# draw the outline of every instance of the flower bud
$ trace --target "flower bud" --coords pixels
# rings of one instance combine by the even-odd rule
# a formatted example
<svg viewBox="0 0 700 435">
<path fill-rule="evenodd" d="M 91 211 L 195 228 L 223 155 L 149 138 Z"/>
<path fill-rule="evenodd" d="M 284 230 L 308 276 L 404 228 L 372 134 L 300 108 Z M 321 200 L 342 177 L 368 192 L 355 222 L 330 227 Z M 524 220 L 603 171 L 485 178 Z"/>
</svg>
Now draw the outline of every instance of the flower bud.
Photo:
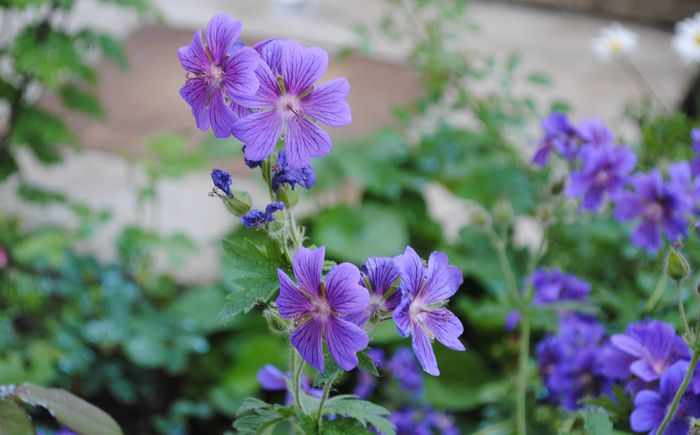
<svg viewBox="0 0 700 435">
<path fill-rule="evenodd" d="M 551 225 L 553 221 L 554 216 L 554 212 L 553 207 L 549 204 L 542 204 L 537 210 L 537 216 L 540 221 L 545 225 Z"/>
<path fill-rule="evenodd" d="M 685 280 L 689 276 L 690 272 L 690 266 L 688 262 L 683 255 L 679 252 L 675 250 L 671 250 L 669 254 L 667 259 L 666 270 L 667 275 L 672 279 L 676 281 L 680 281 Z"/>
<path fill-rule="evenodd" d="M 271 331 L 278 333 L 284 333 L 288 331 L 289 327 L 288 323 L 281 317 L 277 309 L 269 307 L 263 311 L 263 315 Z"/>
<path fill-rule="evenodd" d="M 513 218 L 514 214 L 513 208 L 509 200 L 504 198 L 496 201 L 493 207 L 493 215 L 495 220 L 501 225 L 506 226 L 510 224 Z"/>
<path fill-rule="evenodd" d="M 297 205 L 299 201 L 299 196 L 298 192 L 290 187 L 290 185 L 286 184 L 277 192 L 277 199 L 283 202 L 286 208 L 290 209 Z"/>
<path fill-rule="evenodd" d="M 472 225 L 478 228 L 483 229 L 487 229 L 489 225 L 490 221 L 490 217 L 486 211 L 478 209 L 471 213 L 471 218 L 470 218 Z"/>
<path fill-rule="evenodd" d="M 228 208 L 234 215 L 238 216 L 242 216 L 249 212 L 252 207 L 252 203 L 250 195 L 246 192 L 238 191 L 234 191 L 230 197 L 223 198 Z"/>
</svg>

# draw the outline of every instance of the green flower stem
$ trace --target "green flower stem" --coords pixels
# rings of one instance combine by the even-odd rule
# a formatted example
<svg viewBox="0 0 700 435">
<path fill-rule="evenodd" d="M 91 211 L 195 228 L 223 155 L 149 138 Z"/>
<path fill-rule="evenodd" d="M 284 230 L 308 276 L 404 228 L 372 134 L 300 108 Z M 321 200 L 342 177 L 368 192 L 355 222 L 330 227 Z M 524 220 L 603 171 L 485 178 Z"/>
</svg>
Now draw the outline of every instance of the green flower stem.
<svg viewBox="0 0 700 435">
<path fill-rule="evenodd" d="M 656 305 L 663 295 L 667 287 L 668 278 L 666 274 L 662 273 L 657 282 L 654 290 L 644 307 L 644 313 L 651 313 Z"/>
<path fill-rule="evenodd" d="M 695 348 L 693 352 L 689 367 L 680 387 L 676 393 L 670 408 L 669 408 L 663 421 L 656 433 L 663 434 L 674 415 L 682 397 L 686 390 L 694 373 L 700 354 L 700 349 Z"/>
<path fill-rule="evenodd" d="M 677 285 L 677 300 L 679 312 L 684 326 L 687 339 L 694 343 L 695 339 L 694 335 L 691 331 L 686 313 L 684 306 L 683 299 L 683 287 L 681 281 L 676 281 Z"/>
<path fill-rule="evenodd" d="M 530 324 L 529 313 L 526 311 L 521 311 L 521 328 L 519 352 L 519 357 L 516 399 L 516 416 L 517 434 L 524 435 L 527 433 L 526 410 L 527 390 L 527 368 L 529 356 Z"/>
<path fill-rule="evenodd" d="M 290 346 L 291 350 L 290 354 L 292 369 L 293 376 L 292 377 L 292 386 L 294 393 L 295 403 L 298 408 L 303 412 L 305 412 L 301 399 L 300 390 L 300 384 L 301 386 L 300 378 L 302 371 L 304 363 L 303 361 L 300 361 L 299 356 L 296 350 L 293 346 Z"/>
<path fill-rule="evenodd" d="M 323 415 L 323 409 L 326 401 L 328 397 L 333 383 L 337 375 L 337 373 L 329 378 L 325 384 L 323 390 L 322 395 L 320 399 L 317 413 L 316 417 L 317 425 L 317 431 L 320 435 L 322 433 Z"/>
</svg>

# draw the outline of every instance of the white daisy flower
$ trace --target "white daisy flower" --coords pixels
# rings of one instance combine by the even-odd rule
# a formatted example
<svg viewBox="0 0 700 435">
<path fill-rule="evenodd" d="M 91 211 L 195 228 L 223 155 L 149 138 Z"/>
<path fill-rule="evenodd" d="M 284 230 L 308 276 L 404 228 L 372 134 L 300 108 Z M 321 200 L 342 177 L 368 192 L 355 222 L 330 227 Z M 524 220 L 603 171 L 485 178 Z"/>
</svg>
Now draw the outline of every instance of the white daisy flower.
<svg viewBox="0 0 700 435">
<path fill-rule="evenodd" d="M 696 62 L 700 62 L 700 11 L 692 17 L 684 19 L 676 24 L 676 32 L 672 42 L 672 46 L 681 57 L 689 63 Z"/>
<path fill-rule="evenodd" d="M 635 50 L 638 46 L 638 38 L 635 33 L 627 29 L 618 23 L 614 23 L 602 29 L 600 35 L 592 41 L 593 50 L 600 59 L 607 60 L 612 59 L 631 52 Z"/>
</svg>

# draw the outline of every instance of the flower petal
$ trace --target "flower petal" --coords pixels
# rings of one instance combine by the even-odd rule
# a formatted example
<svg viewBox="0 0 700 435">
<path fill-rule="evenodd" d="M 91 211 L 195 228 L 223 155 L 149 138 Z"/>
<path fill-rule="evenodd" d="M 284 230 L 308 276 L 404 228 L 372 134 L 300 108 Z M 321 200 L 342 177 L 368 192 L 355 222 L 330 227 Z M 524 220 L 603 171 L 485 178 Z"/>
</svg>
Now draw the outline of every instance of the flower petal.
<svg viewBox="0 0 700 435">
<path fill-rule="evenodd" d="M 452 312 L 445 308 L 440 308 L 435 310 L 426 312 L 426 319 L 424 325 L 436 338 L 440 342 L 447 347 L 453 350 L 464 351 L 465 348 L 458 338 L 464 331 L 463 325 L 460 321 Z"/>
<path fill-rule="evenodd" d="M 341 263 L 331 269 L 326 278 L 326 297 L 332 310 L 342 315 L 346 315 L 360 312 L 365 310 L 369 303 L 369 295 L 367 289 L 359 285 L 360 277 L 359 271 L 355 265 L 348 263 Z"/>
<path fill-rule="evenodd" d="M 425 267 L 423 261 L 417 253 L 410 246 L 406 248 L 405 253 L 396 257 L 395 261 L 401 277 L 401 286 L 402 290 L 405 294 L 413 296 L 422 287 L 425 274 Z"/>
<path fill-rule="evenodd" d="M 204 79 L 200 78 L 189 78 L 179 92 L 182 97 L 191 107 L 197 126 L 200 130 L 205 131 L 210 127 L 210 110 L 207 104 L 208 96 L 208 85 Z"/>
<path fill-rule="evenodd" d="M 264 62 L 260 62 L 254 73 L 259 83 L 259 87 L 256 93 L 252 95 L 240 95 L 233 97 L 238 103 L 246 107 L 255 109 L 270 108 L 275 108 L 279 101 L 281 94 L 279 86 L 274 75 L 268 66 Z"/>
<path fill-rule="evenodd" d="M 440 373 L 437 364 L 436 358 L 432 346 L 431 340 L 424 330 L 418 325 L 414 323 L 412 330 L 412 345 L 414 352 L 424 371 L 434 376 L 439 376 Z"/>
<path fill-rule="evenodd" d="M 269 391 L 282 390 L 286 390 L 287 386 L 286 382 L 286 378 L 289 378 L 289 375 L 284 373 L 276 367 L 270 364 L 266 364 L 257 372 L 257 378 L 262 388 Z"/>
<path fill-rule="evenodd" d="M 291 334 L 290 339 L 292 344 L 307 363 L 316 369 L 322 372 L 324 369 L 324 363 L 322 339 L 323 324 L 312 318 L 297 327 Z"/>
<path fill-rule="evenodd" d="M 332 142 L 330 137 L 326 131 L 316 124 L 303 117 L 292 117 L 287 120 L 287 135 L 285 141 L 285 154 L 287 158 L 288 166 L 294 169 L 301 169 L 308 165 L 311 157 L 322 157 L 326 155 L 330 152 L 332 146 Z"/>
<path fill-rule="evenodd" d="M 260 62 L 260 58 L 256 51 L 248 47 L 244 47 L 232 54 L 225 64 L 223 68 L 224 73 L 222 82 L 228 97 L 233 98 L 239 96 L 251 96 L 255 94 L 259 87 L 259 82 L 256 71 Z"/>
<path fill-rule="evenodd" d="M 253 47 L 260 55 L 261 59 L 268 65 L 273 74 L 279 74 L 281 68 L 282 58 L 288 39 L 270 39 L 257 43 Z"/>
<path fill-rule="evenodd" d="M 232 133 L 232 127 L 237 119 L 231 107 L 226 103 L 222 88 L 218 88 L 213 91 L 210 112 L 210 116 L 211 126 L 216 138 L 224 138 L 229 137 Z"/>
<path fill-rule="evenodd" d="M 461 271 L 456 267 L 448 265 L 448 259 L 447 255 L 441 252 L 436 251 L 431 253 L 428 263 L 427 274 L 428 277 L 423 289 L 420 294 L 420 298 L 428 304 L 443 302 L 451 297 L 459 288 L 463 281 L 463 277 Z"/>
<path fill-rule="evenodd" d="M 232 129 L 233 135 L 238 139 L 245 144 L 245 155 L 246 159 L 254 161 L 261 161 L 268 157 L 273 151 L 282 131 L 283 122 L 277 111 L 269 110 L 251 114 L 235 122 Z"/>
<path fill-rule="evenodd" d="M 304 48 L 297 42 L 289 39 L 284 45 L 284 50 L 281 62 L 281 74 L 283 78 L 288 92 L 293 95 L 299 95 L 308 89 L 318 81 L 327 69 L 328 63 L 328 55 L 326 51 L 317 47 Z"/>
<path fill-rule="evenodd" d="M 239 20 L 234 20 L 226 14 L 222 13 L 218 13 L 212 17 L 207 26 L 206 31 L 206 41 L 214 63 L 220 65 L 234 44 L 241 32 L 242 28 L 242 24 Z"/>
<path fill-rule="evenodd" d="M 301 100 L 301 105 L 305 113 L 320 122 L 333 127 L 343 127 L 349 125 L 352 121 L 351 109 L 346 101 L 350 86 L 346 78 L 337 78 L 320 85 L 312 92 L 307 96 Z"/>
<path fill-rule="evenodd" d="M 309 300 L 298 288 L 291 280 L 283 270 L 277 269 L 280 286 L 280 291 L 276 302 L 280 315 L 287 319 L 293 319 L 308 313 L 312 308 Z"/>
<path fill-rule="evenodd" d="M 329 352 L 338 365 L 344 370 L 351 370 L 357 366 L 358 360 L 356 353 L 367 347 L 369 340 L 368 336 L 364 330 L 356 325 L 346 320 L 331 316 L 325 324 L 325 337 Z"/>
<path fill-rule="evenodd" d="M 312 251 L 304 247 L 298 248 L 293 257 L 293 271 L 299 285 L 302 289 L 315 296 L 319 296 L 323 265 L 325 254 L 325 246 L 322 246 Z"/>
<path fill-rule="evenodd" d="M 201 30 L 197 30 L 193 36 L 191 44 L 187 46 L 180 47 L 178 50 L 178 57 L 183 68 L 189 72 L 196 73 L 203 73 L 208 71 L 210 67 L 210 62 L 203 45 Z"/>
<path fill-rule="evenodd" d="M 630 418 L 630 424 L 632 429 L 636 432 L 647 432 L 658 427 L 665 415 L 665 407 L 658 393 L 650 390 L 643 390 L 636 394 L 634 401 L 635 409 Z"/>
<path fill-rule="evenodd" d="M 410 305 L 411 301 L 407 298 L 403 298 L 401 302 L 397 307 L 394 312 L 393 316 L 393 320 L 396 325 L 398 333 L 403 337 L 407 337 L 410 333 L 411 326 L 410 317 Z"/>
</svg>

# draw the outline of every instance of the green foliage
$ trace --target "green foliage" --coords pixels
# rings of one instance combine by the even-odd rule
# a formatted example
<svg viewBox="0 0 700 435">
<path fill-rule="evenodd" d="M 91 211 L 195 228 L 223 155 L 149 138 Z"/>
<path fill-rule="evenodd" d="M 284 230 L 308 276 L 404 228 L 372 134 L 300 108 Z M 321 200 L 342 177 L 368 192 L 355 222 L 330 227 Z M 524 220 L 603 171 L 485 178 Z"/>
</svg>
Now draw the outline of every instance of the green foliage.
<svg viewBox="0 0 700 435">
<path fill-rule="evenodd" d="M 221 322 L 230 320 L 241 312 L 246 313 L 258 304 L 267 302 L 278 288 L 279 284 L 277 273 L 278 267 L 286 270 L 284 256 L 276 243 L 268 239 L 264 246 L 258 246 L 246 238 L 242 243 L 236 243 L 224 241 L 223 246 L 228 256 L 226 267 L 230 281 L 232 292 L 226 296 L 226 302 L 218 317 Z"/>
<path fill-rule="evenodd" d="M 348 395 L 339 395 L 329 399 L 326 403 L 322 413 L 325 415 L 342 415 L 357 420 L 366 427 L 369 424 L 382 434 L 391 435 L 395 434 L 394 424 L 385 417 L 390 413 L 385 408 L 370 402 L 358 399 L 354 396 Z"/>
<path fill-rule="evenodd" d="M 0 398 L 0 435 L 35 435 L 35 432 L 29 417 L 22 407 L 15 402 L 12 398 Z"/>
<path fill-rule="evenodd" d="M 247 398 L 238 409 L 236 419 L 233 426 L 237 433 L 244 434 L 260 434 L 265 432 L 269 428 L 295 415 L 294 407 L 285 407 L 278 405 L 271 405 L 255 399 Z"/>
<path fill-rule="evenodd" d="M 599 408 L 595 409 L 590 409 L 583 412 L 585 430 L 588 435 L 610 435 L 613 431 L 613 426 L 609 419 L 606 411 L 602 409 Z"/>
</svg>

